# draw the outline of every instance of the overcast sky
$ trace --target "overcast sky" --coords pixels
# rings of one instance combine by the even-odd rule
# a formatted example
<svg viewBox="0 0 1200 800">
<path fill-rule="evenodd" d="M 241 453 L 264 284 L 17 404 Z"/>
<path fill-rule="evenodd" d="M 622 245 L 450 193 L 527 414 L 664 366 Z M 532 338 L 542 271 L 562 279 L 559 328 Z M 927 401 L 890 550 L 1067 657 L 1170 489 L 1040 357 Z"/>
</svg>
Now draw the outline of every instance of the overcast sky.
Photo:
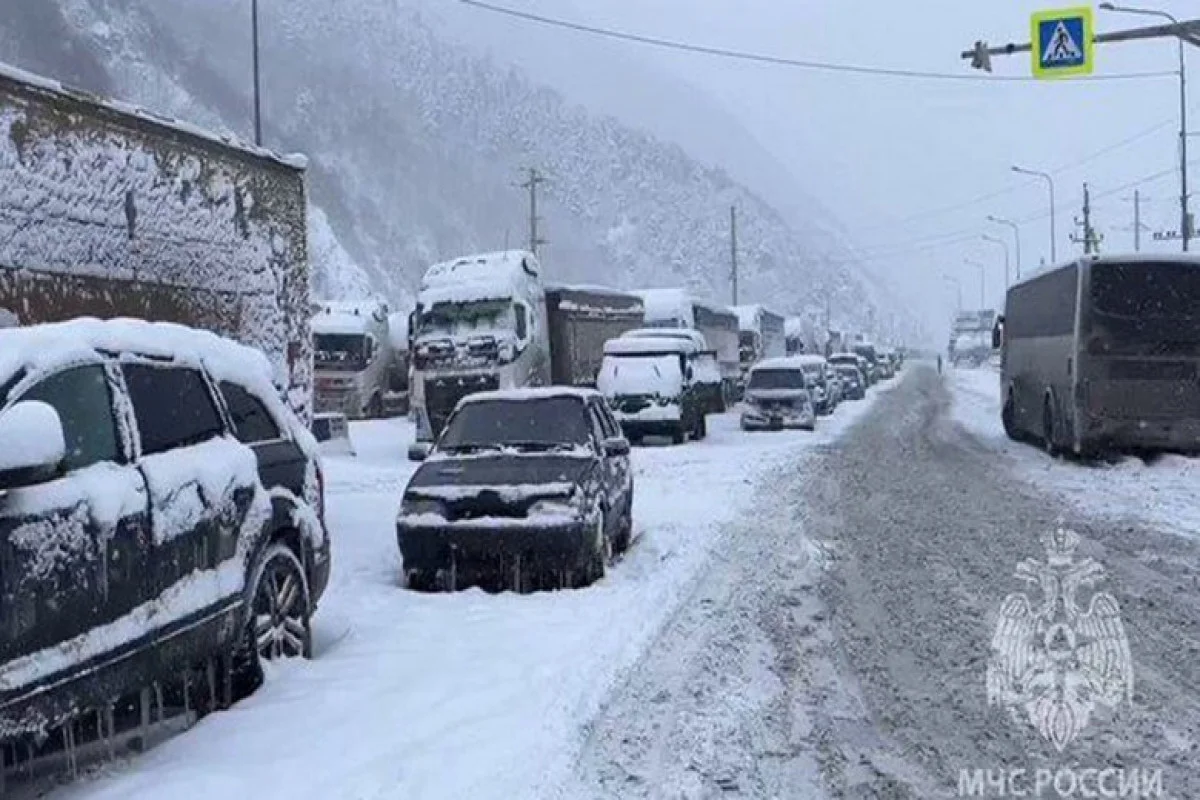
<svg viewBox="0 0 1200 800">
<path fill-rule="evenodd" d="M 1080 250 L 1070 240 L 1086 180 L 1096 196 L 1092 211 L 1106 251 L 1133 249 L 1133 187 L 1119 188 L 1145 176 L 1178 168 L 1178 83 L 1175 77 L 1122 81 L 954 82 L 836 74 L 738 62 L 545 29 L 457 6 L 455 18 L 471 18 L 532 66 L 536 78 L 558 84 L 580 101 L 672 135 L 710 160 L 721 147 L 702 135 L 707 126 L 726 131 L 723 110 L 781 164 L 787 175 L 752 178 L 778 202 L 780 186 L 792 180 L 836 215 L 874 265 L 918 288 L 931 313 L 948 313 L 956 291 L 941 275 L 960 278 L 967 305 L 978 302 L 979 271 L 962 263 L 968 258 L 986 262 L 988 304 L 1000 300 L 1003 278 L 1002 247 L 980 240 L 985 231 L 1011 242 L 1012 231 L 985 222 L 989 213 L 1019 220 L 1048 214 L 1046 183 L 1011 173 L 1012 163 L 1055 173 L 1058 205 L 1058 256 Z M 1030 13 L 1047 5 L 1029 0 L 667 0 L 492 0 L 496 4 L 660 37 L 802 59 L 978 75 L 958 55 L 980 37 L 996 44 L 1029 40 Z M 1174 70 L 1178 61 L 1175 43 L 1160 41 L 1097 46 L 1097 75 Z M 1141 185 L 1144 223 L 1152 229 L 1178 229 L 1179 178 L 1175 172 Z M 1044 217 L 1021 225 L 1022 255 L 1027 268 L 1050 256 L 1050 224 Z M 1098 31 L 1145 25 L 1155 21 L 1096 10 Z M 1029 55 L 996 58 L 996 75 L 1030 76 Z M 687 83 L 697 94 L 686 102 L 652 97 L 673 79 Z M 1196 0 L 1160 0 L 1154 6 L 1183 18 L 1200 11 Z M 926 214 L 994 192 L 1005 193 L 953 212 Z M 747 140 L 727 136 L 728 160 L 737 161 Z M 1178 243 L 1157 243 L 1145 232 L 1142 250 L 1178 249 Z M 1136 140 L 1077 165 L 1081 160 L 1135 136 Z M 649 88 L 630 84 L 629 74 L 644 74 Z M 1188 54 L 1200 66 L 1200 49 Z"/>
</svg>

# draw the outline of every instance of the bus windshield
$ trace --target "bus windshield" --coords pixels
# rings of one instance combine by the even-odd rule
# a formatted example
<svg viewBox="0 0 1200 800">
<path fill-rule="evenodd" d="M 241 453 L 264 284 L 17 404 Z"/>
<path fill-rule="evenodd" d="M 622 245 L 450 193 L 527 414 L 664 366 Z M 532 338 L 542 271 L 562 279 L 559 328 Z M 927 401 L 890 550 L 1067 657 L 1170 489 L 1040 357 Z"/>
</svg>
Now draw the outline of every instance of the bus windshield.
<svg viewBox="0 0 1200 800">
<path fill-rule="evenodd" d="M 1187 263 L 1165 261 L 1132 263 L 1099 263 L 1093 266 L 1091 274 L 1091 305 L 1094 340 L 1093 352 L 1117 354 L 1166 355 L 1200 354 L 1200 267 Z"/>
</svg>

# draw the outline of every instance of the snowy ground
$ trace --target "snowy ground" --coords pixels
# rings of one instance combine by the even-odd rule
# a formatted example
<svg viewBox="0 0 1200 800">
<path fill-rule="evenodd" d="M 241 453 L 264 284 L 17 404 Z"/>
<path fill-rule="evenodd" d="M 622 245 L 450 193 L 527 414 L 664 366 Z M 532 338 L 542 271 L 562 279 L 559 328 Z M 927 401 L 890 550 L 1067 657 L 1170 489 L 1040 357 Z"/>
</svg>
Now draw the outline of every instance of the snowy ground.
<svg viewBox="0 0 1200 800">
<path fill-rule="evenodd" d="M 316 659 L 273 668 L 264 687 L 252 697 L 138 759 L 105 766 L 100 774 L 61 791 L 68 798 L 194 797 L 519 798 L 558 782 L 571 768 L 584 739 L 584 729 L 692 587 L 715 546 L 736 521 L 751 514 L 755 486 L 767 485 L 772 473 L 800 453 L 834 443 L 862 416 L 885 386 L 872 391 L 868 401 L 844 404 L 832 418 L 821 418 L 816 432 L 744 434 L 733 414 L 710 418 L 708 440 L 696 444 L 636 448 L 635 546 L 602 583 L 584 590 L 524 596 L 486 594 L 476 590 L 446 595 L 423 595 L 402 590 L 393 522 L 400 492 L 415 466 L 404 459 L 412 429 L 402 420 L 353 424 L 357 455 L 327 458 L 328 511 L 334 546 L 333 578 L 316 619 Z"/>
<path fill-rule="evenodd" d="M 1127 457 L 1113 463 L 1083 463 L 1051 458 L 1034 446 L 1013 442 L 1005 435 L 1000 419 L 1000 389 L 998 371 L 993 368 L 949 370 L 947 379 L 953 398 L 952 416 L 980 441 L 1016 467 L 1015 474 L 1032 483 L 1053 491 L 1077 511 L 1118 521 L 1142 522 L 1163 530 L 1194 538 L 1200 538 L 1200 498 L 1196 494 L 1200 481 L 1200 460 L 1174 456 L 1162 456 L 1148 463 L 1141 458 Z"/>
</svg>

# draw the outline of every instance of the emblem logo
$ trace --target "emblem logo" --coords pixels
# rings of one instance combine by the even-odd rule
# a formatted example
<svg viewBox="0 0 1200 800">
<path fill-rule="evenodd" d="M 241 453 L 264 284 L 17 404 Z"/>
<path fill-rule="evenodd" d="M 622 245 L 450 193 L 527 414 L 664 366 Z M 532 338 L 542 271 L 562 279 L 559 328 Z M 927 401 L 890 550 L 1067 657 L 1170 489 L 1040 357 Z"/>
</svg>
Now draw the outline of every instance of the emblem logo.
<svg viewBox="0 0 1200 800">
<path fill-rule="evenodd" d="M 1133 685 L 1132 663 L 1126 634 L 1115 597 L 1106 592 L 1093 590 L 1085 612 L 1076 600 L 1080 589 L 1097 584 L 1106 576 L 1101 565 L 1092 558 L 1073 558 L 1081 537 L 1061 526 L 1041 538 L 1048 557 L 1044 563 L 1029 558 L 1018 565 L 1015 577 L 1040 588 L 1040 603 L 1034 604 L 1025 593 L 1010 593 L 1003 602 L 992 641 L 986 681 L 988 704 L 1004 706 L 1018 722 L 1023 711 L 1031 725 L 1060 752 L 1083 730 L 1097 704 L 1112 708 L 1132 699 Z"/>
</svg>

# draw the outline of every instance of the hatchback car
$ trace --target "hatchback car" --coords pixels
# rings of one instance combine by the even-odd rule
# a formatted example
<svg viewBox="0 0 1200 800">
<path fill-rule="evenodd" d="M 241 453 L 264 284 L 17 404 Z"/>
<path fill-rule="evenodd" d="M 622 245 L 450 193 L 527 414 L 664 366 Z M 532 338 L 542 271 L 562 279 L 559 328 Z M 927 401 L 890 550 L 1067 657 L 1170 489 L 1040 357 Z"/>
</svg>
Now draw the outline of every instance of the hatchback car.
<svg viewBox="0 0 1200 800">
<path fill-rule="evenodd" d="M 397 539 L 409 588 L 453 590 L 471 585 L 507 587 L 517 591 L 585 585 L 603 577 L 614 554 L 626 550 L 631 541 L 633 486 L 629 444 L 598 391 L 565 387 L 481 392 L 461 400 L 435 445 L 424 455 L 424 462 L 405 487 L 397 522 Z"/>
<path fill-rule="evenodd" d="M 25 736 L 36 754 L 49 730 L 89 710 L 107 708 L 119 698 L 141 694 L 144 718 L 146 689 L 155 683 L 194 710 L 220 708 L 257 684 L 260 659 L 311 654 L 310 620 L 330 575 L 330 546 L 323 522 L 323 480 L 315 442 L 272 385 L 270 365 L 261 353 L 210 334 L 174 325 L 127 320 L 84 320 L 0 331 L 0 609 L 0 740 L 11 743 Z"/>
<path fill-rule="evenodd" d="M 741 417 L 742 430 L 773 430 L 797 428 L 811 431 L 815 429 L 816 416 L 810 393 L 804 355 L 763 360 L 754 365 L 749 372 Z"/>
</svg>

